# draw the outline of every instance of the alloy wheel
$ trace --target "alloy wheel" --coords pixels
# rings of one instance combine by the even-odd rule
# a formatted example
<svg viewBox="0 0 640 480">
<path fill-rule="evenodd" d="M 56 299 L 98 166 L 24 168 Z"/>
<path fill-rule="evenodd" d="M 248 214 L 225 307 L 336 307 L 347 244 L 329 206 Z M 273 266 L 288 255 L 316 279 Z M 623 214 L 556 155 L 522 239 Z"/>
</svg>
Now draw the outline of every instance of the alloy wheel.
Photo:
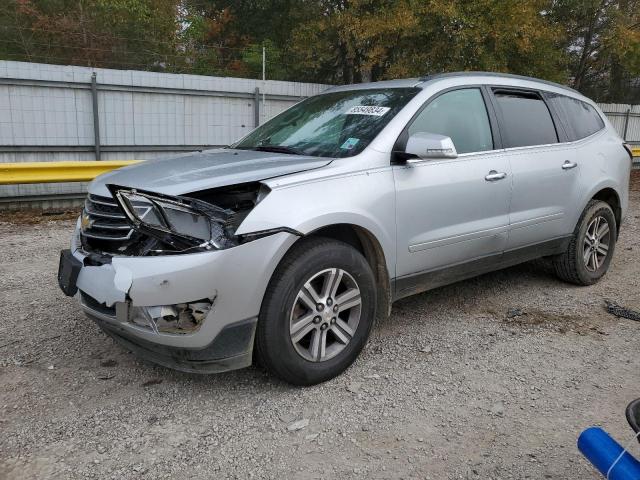
<svg viewBox="0 0 640 480">
<path fill-rule="evenodd" d="M 609 252 L 611 235 L 611 230 L 608 221 L 602 216 L 596 216 L 589 224 L 586 231 L 583 246 L 583 259 L 586 269 L 591 272 L 596 272 L 603 264 Z"/>
<path fill-rule="evenodd" d="M 331 268 L 320 271 L 308 279 L 298 293 L 290 313 L 290 335 L 291 341 L 297 353 L 308 361 L 317 362 L 326 361 L 340 353 L 350 342 L 354 336 L 360 320 L 362 303 L 360 289 L 354 278 L 347 271 L 337 268 Z"/>
</svg>

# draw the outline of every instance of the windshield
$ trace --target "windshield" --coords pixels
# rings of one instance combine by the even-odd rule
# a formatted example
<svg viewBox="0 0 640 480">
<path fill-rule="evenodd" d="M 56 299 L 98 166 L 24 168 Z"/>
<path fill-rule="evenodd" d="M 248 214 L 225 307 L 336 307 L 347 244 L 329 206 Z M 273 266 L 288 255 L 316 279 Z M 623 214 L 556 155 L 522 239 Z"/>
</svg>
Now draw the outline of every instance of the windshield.
<svg viewBox="0 0 640 480">
<path fill-rule="evenodd" d="M 325 157 L 349 157 L 360 153 L 388 123 L 418 92 L 418 88 L 396 88 L 394 89 L 374 89 L 329 93 L 308 98 L 277 116 L 255 130 L 231 147 L 231 148 L 268 151 Z"/>
</svg>

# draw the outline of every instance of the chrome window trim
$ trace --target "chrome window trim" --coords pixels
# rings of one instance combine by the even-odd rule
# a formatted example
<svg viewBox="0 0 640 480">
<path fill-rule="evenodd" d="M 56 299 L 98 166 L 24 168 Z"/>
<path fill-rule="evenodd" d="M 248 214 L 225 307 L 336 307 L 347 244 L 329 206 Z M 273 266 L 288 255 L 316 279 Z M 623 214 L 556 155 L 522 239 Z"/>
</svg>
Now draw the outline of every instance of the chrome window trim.
<svg viewBox="0 0 640 480">
<path fill-rule="evenodd" d="M 469 157 L 485 155 L 499 153 L 505 152 L 506 149 L 502 148 L 503 149 L 495 149 L 482 151 L 472 152 L 468 152 L 460 154 L 458 154 L 458 158 L 469 158 Z"/>
<path fill-rule="evenodd" d="M 528 146 L 512 147 L 474 152 L 460 153 L 456 159 L 440 159 L 426 160 L 420 163 L 427 164 L 434 162 L 447 162 L 454 161 L 458 159 L 469 159 L 473 157 L 491 154 L 502 153 L 507 153 L 528 150 L 539 148 L 550 148 L 574 145 L 578 143 L 590 141 L 594 137 L 603 133 L 606 129 L 606 127 L 588 136 L 578 140 L 548 144 L 532 145 Z"/>
<path fill-rule="evenodd" d="M 527 146 L 511 147 L 505 148 L 504 151 L 509 152 L 522 150 L 526 150 L 536 148 L 546 148 L 562 146 L 568 146 L 576 144 L 580 142 L 585 142 L 589 141 L 597 135 L 602 134 L 606 129 L 606 127 L 594 133 L 587 137 L 573 141 L 561 142 L 549 144 L 533 145 Z"/>
<path fill-rule="evenodd" d="M 448 163 L 468 161 L 472 161 L 479 158 L 483 158 L 488 155 L 498 155 L 506 153 L 505 149 L 493 149 L 495 150 L 476 152 L 470 152 L 458 155 L 456 158 L 427 159 L 422 161 L 411 164 L 400 164 L 396 163 L 391 165 L 392 168 L 418 168 L 430 165 L 439 165 L 444 163 Z"/>
</svg>

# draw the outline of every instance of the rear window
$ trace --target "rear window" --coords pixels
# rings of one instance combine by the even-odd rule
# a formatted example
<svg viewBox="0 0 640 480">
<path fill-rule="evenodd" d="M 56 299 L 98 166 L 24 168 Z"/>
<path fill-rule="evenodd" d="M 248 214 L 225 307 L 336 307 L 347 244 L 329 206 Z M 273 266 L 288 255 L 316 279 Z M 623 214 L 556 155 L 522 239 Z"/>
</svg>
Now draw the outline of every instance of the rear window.
<svg viewBox="0 0 640 480">
<path fill-rule="evenodd" d="M 549 100 L 566 126 L 568 136 L 570 141 L 573 141 L 585 138 L 603 129 L 605 125 L 602 119 L 593 106 L 585 102 L 562 95 L 554 94 L 549 94 Z"/>
<path fill-rule="evenodd" d="M 548 108 L 540 96 L 534 92 L 519 92 L 495 90 L 494 94 L 502 117 L 501 129 L 504 133 L 504 144 L 508 148 L 558 143 L 557 132 Z"/>
</svg>

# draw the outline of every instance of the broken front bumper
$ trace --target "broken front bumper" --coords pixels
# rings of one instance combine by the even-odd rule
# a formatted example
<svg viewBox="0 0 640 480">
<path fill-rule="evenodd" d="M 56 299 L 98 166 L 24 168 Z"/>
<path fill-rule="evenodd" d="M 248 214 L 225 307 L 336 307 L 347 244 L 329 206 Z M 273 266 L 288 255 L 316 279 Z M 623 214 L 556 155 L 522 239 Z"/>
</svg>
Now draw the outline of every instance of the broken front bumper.
<svg viewBox="0 0 640 480">
<path fill-rule="evenodd" d="M 190 254 L 140 257 L 114 256 L 100 262 L 80 248 L 77 230 L 70 250 L 75 268 L 70 275 L 78 289 L 65 292 L 75 295 L 84 311 L 109 335 L 135 353 L 156 363 L 180 370 L 207 373 L 241 368 L 251 364 L 255 327 L 266 287 L 278 263 L 298 237 L 288 233 L 278 233 L 228 249 Z M 202 299 L 211 299 L 211 308 L 193 333 L 165 333 L 132 321 L 131 312 L 142 308 L 151 310 L 169 306 L 200 301 Z"/>
</svg>

